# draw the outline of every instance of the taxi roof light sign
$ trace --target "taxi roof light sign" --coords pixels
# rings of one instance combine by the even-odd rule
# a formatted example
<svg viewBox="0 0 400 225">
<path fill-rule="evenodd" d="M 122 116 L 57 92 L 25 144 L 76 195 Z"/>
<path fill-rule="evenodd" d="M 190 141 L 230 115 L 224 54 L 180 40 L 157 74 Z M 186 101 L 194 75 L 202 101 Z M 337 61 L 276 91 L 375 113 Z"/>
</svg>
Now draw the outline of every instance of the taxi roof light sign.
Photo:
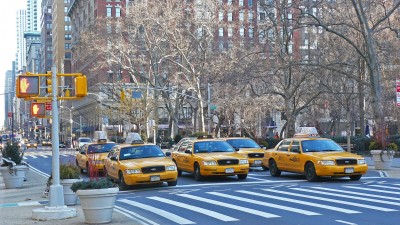
<svg viewBox="0 0 400 225">
<path fill-rule="evenodd" d="M 297 130 L 296 135 L 295 133 L 294 137 L 301 138 L 320 137 L 319 136 L 317 129 L 314 127 L 299 127 Z"/>
</svg>

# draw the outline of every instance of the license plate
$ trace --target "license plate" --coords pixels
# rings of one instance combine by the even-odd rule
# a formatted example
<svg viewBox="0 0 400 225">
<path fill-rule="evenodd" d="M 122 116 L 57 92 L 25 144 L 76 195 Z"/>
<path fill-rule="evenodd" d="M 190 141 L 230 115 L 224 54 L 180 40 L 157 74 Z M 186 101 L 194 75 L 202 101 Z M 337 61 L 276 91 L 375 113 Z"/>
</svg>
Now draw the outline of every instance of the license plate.
<svg viewBox="0 0 400 225">
<path fill-rule="evenodd" d="M 234 169 L 232 168 L 227 168 L 225 171 L 225 173 L 234 173 Z"/>
<path fill-rule="evenodd" d="M 348 168 L 345 168 L 345 173 L 354 173 L 354 168 L 352 167 Z"/>
<path fill-rule="evenodd" d="M 263 162 L 260 160 L 256 160 L 255 159 L 254 164 L 261 164 Z"/>
<path fill-rule="evenodd" d="M 151 182 L 155 181 L 159 181 L 160 180 L 160 176 L 151 176 L 150 179 Z"/>
</svg>

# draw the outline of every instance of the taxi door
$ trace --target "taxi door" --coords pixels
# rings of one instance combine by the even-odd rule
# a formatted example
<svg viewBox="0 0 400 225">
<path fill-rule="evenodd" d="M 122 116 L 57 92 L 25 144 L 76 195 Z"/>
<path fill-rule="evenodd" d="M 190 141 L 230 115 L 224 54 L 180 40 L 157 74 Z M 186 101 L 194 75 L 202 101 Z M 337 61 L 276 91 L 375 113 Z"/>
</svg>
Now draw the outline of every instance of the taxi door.
<svg viewBox="0 0 400 225">
<path fill-rule="evenodd" d="M 302 159 L 300 151 L 300 143 L 298 140 L 294 140 L 291 145 L 288 152 L 287 169 L 287 170 L 295 172 L 302 172 L 303 170 L 302 165 L 301 167 L 302 161 Z"/>
<path fill-rule="evenodd" d="M 288 152 L 291 141 L 289 140 L 285 140 L 283 141 L 282 141 L 275 151 L 274 150 L 273 157 L 274 159 L 277 164 L 277 165 L 280 170 L 286 170 L 288 166 L 287 163 L 289 156 L 289 152 Z"/>
<path fill-rule="evenodd" d="M 193 171 L 191 164 L 192 159 L 193 157 L 192 153 L 192 149 L 193 143 L 191 142 L 186 146 L 182 146 L 178 149 L 179 155 L 179 166 L 181 170 L 188 171 Z"/>
<path fill-rule="evenodd" d="M 77 159 L 79 166 L 79 167 L 84 168 L 86 168 L 87 154 L 87 148 L 88 146 L 87 145 L 83 146 L 80 150 L 80 151 L 77 155 Z"/>
<path fill-rule="evenodd" d="M 117 178 L 118 167 L 117 169 L 116 164 L 118 158 L 119 152 L 117 146 L 114 146 L 110 151 L 107 157 L 108 158 L 105 162 L 105 164 L 107 172 L 108 175 L 114 178 Z"/>
</svg>

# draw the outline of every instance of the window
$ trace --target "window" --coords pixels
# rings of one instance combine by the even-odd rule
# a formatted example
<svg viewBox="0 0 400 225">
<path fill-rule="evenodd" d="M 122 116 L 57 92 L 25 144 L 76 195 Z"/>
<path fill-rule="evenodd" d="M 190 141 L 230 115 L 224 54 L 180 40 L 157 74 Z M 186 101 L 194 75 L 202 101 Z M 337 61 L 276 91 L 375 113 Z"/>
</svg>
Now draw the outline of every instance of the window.
<svg viewBox="0 0 400 225">
<path fill-rule="evenodd" d="M 253 21 L 254 17 L 254 15 L 252 11 L 248 12 L 248 17 L 249 21 Z"/>
<path fill-rule="evenodd" d="M 111 17 L 112 15 L 112 8 L 111 7 L 107 7 L 106 10 L 106 15 L 107 17 Z"/>
<path fill-rule="evenodd" d="M 241 27 L 239 30 L 240 36 L 243 37 L 244 37 L 244 27 Z"/>
<path fill-rule="evenodd" d="M 71 49 L 71 44 L 69 43 L 65 43 L 64 46 L 65 46 L 65 50 L 67 50 Z"/>
<path fill-rule="evenodd" d="M 71 31 L 71 25 L 66 25 L 65 27 L 65 31 Z"/>
<path fill-rule="evenodd" d="M 253 28 L 249 28 L 248 31 L 250 39 L 251 38 L 254 36 L 254 29 Z"/>
<path fill-rule="evenodd" d="M 70 52 L 66 52 L 65 55 L 66 60 L 67 59 L 71 59 L 72 57 L 72 53 Z"/>
<path fill-rule="evenodd" d="M 223 30 L 223 28 L 219 28 L 219 36 L 222 37 L 223 37 L 224 28 Z"/>
<path fill-rule="evenodd" d="M 115 17 L 121 17 L 121 8 L 120 7 L 116 7 L 115 10 L 116 10 L 116 14 Z"/>
<path fill-rule="evenodd" d="M 288 151 L 289 145 L 290 145 L 290 141 L 283 141 L 280 145 L 277 150 L 280 151 Z"/>
<path fill-rule="evenodd" d="M 223 19 L 224 14 L 221 10 L 218 15 L 219 21 L 222 21 Z"/>
<path fill-rule="evenodd" d="M 232 0 L 227 0 L 227 4 L 230 5 L 232 5 Z"/>
<path fill-rule="evenodd" d="M 233 29 L 234 28 L 230 27 L 228 29 L 228 37 L 232 37 L 233 33 Z"/>
<path fill-rule="evenodd" d="M 290 13 L 288 13 L 288 19 L 291 20 L 292 18 L 292 14 Z"/>
<path fill-rule="evenodd" d="M 253 1 L 252 0 L 248 0 L 248 5 L 249 7 L 253 6 Z"/>
<path fill-rule="evenodd" d="M 245 12 L 241 11 L 239 13 L 239 19 L 240 21 L 244 21 L 244 13 Z"/>
<path fill-rule="evenodd" d="M 244 0 L 239 0 L 239 6 L 244 6 Z"/>
<path fill-rule="evenodd" d="M 64 7 L 64 13 L 67 13 L 68 11 L 68 7 Z"/>
<path fill-rule="evenodd" d="M 260 21 L 265 21 L 266 20 L 266 16 L 265 12 L 262 12 L 258 15 L 260 15 Z"/>
<path fill-rule="evenodd" d="M 228 12 L 227 15 L 228 17 L 228 21 L 232 21 L 233 19 L 233 13 L 232 12 Z"/>
<path fill-rule="evenodd" d="M 66 16 L 65 16 L 64 20 L 65 22 L 69 22 L 70 21 L 70 17 Z"/>
<path fill-rule="evenodd" d="M 71 34 L 65 34 L 65 40 L 71 40 Z"/>
</svg>

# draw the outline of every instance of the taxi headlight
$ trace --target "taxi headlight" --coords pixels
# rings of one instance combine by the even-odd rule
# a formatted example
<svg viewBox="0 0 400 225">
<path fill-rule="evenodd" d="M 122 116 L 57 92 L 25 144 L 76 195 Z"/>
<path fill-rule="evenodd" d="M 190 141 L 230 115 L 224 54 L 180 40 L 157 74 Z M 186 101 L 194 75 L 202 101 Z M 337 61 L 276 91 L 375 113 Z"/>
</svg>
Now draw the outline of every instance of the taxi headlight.
<svg viewBox="0 0 400 225">
<path fill-rule="evenodd" d="M 248 159 L 240 159 L 239 164 L 248 164 L 248 162 L 249 164 Z"/>
<path fill-rule="evenodd" d="M 366 164 L 366 160 L 364 159 L 358 159 L 357 162 L 357 164 Z"/>
<path fill-rule="evenodd" d="M 206 166 L 216 166 L 217 164 L 217 162 L 215 161 L 203 161 L 203 164 Z"/>
<path fill-rule="evenodd" d="M 141 170 L 139 169 L 128 169 L 124 171 L 127 172 L 125 173 L 129 175 L 132 174 L 137 174 L 141 173 Z"/>
<path fill-rule="evenodd" d="M 176 166 L 174 165 L 169 165 L 171 166 L 166 166 L 166 171 L 175 171 L 176 170 Z"/>
<path fill-rule="evenodd" d="M 335 165 L 335 162 L 332 160 L 322 160 L 318 161 L 319 166 L 320 165 L 327 166 L 331 166 Z"/>
</svg>

